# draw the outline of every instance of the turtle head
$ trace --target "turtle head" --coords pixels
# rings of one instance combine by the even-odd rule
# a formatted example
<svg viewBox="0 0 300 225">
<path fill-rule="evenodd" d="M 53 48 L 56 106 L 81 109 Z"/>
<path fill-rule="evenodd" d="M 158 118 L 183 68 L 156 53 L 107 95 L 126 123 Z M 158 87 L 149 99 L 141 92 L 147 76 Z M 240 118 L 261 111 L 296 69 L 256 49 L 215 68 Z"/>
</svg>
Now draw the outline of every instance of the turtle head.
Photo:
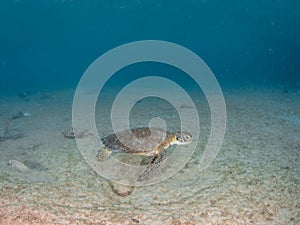
<svg viewBox="0 0 300 225">
<path fill-rule="evenodd" d="M 192 135 L 190 133 L 186 132 L 176 132 L 174 136 L 173 140 L 171 144 L 174 145 L 172 144 L 183 145 L 190 144 L 192 141 Z"/>
</svg>

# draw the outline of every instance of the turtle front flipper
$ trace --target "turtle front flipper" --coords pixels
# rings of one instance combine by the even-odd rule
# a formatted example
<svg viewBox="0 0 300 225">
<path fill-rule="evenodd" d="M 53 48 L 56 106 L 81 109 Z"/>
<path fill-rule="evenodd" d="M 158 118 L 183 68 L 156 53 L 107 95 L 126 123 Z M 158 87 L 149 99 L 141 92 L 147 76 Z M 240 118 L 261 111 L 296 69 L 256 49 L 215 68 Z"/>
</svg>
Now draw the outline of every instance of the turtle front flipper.
<svg viewBox="0 0 300 225">
<path fill-rule="evenodd" d="M 97 157 L 98 161 L 102 162 L 106 161 L 108 157 L 109 157 L 112 152 L 108 149 L 107 148 L 103 148 L 99 150 L 97 154 Z"/>
<path fill-rule="evenodd" d="M 138 175 L 137 181 L 141 182 L 146 181 L 150 179 L 156 175 L 160 172 L 164 164 L 166 157 L 166 151 L 164 150 L 158 154 L 153 157 L 151 161 L 143 172 Z"/>
</svg>

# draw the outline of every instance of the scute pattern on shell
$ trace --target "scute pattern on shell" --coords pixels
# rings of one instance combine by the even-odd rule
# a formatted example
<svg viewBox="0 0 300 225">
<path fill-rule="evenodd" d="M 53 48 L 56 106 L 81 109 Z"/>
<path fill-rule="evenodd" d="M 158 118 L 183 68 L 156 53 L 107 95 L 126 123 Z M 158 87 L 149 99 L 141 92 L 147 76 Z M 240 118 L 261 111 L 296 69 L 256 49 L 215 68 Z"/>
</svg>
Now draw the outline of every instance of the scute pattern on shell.
<svg viewBox="0 0 300 225">
<path fill-rule="evenodd" d="M 147 153 L 151 152 L 155 150 L 157 146 L 165 142 L 170 142 L 171 138 L 172 138 L 172 134 L 162 129 L 158 128 L 137 128 L 135 129 L 127 130 L 116 133 L 103 138 L 102 139 L 103 144 L 109 149 L 114 152 L 137 153 Z"/>
</svg>

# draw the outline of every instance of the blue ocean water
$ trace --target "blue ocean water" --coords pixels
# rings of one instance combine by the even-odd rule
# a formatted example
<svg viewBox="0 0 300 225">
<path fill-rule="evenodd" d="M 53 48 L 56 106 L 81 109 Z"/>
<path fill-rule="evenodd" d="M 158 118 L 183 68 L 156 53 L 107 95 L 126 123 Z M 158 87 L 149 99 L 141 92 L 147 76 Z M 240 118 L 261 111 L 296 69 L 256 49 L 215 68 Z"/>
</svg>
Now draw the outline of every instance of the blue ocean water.
<svg viewBox="0 0 300 225">
<path fill-rule="evenodd" d="M 222 87 L 257 86 L 257 87 L 270 86 L 292 88 L 300 88 L 300 2 L 296 0 L 282 0 L 246 1 L 231 0 L 227 1 L 217 0 L 174 0 L 170 1 L 138 0 L 91 0 L 87 1 L 75 0 L 5 0 L 0 2 L 0 92 L 6 92 L 31 91 L 47 89 L 75 88 L 84 72 L 95 59 L 110 49 L 129 42 L 148 39 L 174 42 L 190 49 L 200 56 L 212 70 Z M 161 71 L 158 66 L 157 71 Z"/>
<path fill-rule="evenodd" d="M 0 0 L 0 210 L 0 224 L 85 224 L 223 224 L 300 224 L 299 207 L 300 92 L 300 0 L 29 0 Z M 183 147 L 177 158 L 183 165 L 177 174 L 159 184 L 145 187 L 133 187 L 134 177 L 130 177 L 130 187 L 118 186 L 114 179 L 108 181 L 97 161 L 100 148 L 91 141 L 80 146 L 74 139 L 95 140 L 91 128 L 95 125 L 100 139 L 116 132 L 115 125 L 128 125 L 132 128 L 151 126 L 152 118 L 157 125 L 165 125 L 169 131 L 178 131 L 184 128 L 193 135 L 193 143 Z M 73 99 L 74 91 L 84 73 L 98 57 L 110 50 L 124 44 L 143 40 L 160 40 L 175 43 L 191 50 L 204 60 L 216 77 L 224 92 L 225 104 L 221 95 L 203 95 L 197 83 L 187 74 L 176 67 L 157 62 L 138 62 L 123 68 L 115 73 L 108 81 L 95 102 L 90 100 L 94 90 L 81 88 L 81 102 Z M 129 95 L 123 94 L 121 104 L 115 104 L 115 100 L 126 85 L 144 76 L 156 76 L 166 78 L 178 83 L 190 96 L 193 104 L 189 103 L 180 90 L 170 91 L 166 99 L 163 90 L 156 96 L 150 94 L 133 102 L 134 98 L 148 93 L 145 87 L 131 88 Z M 119 159 L 138 165 L 139 158 L 120 154 Z M 107 167 L 121 179 L 129 171 L 111 167 Z M 193 144 L 195 149 L 188 162 L 184 161 L 188 151 Z M 174 146 L 169 147 L 167 157 L 175 152 Z M 207 151 L 210 140 L 214 151 Z M 178 168 L 172 161 L 169 169 Z M 89 127 L 76 126 L 78 122 Z M 202 169 L 210 163 L 209 169 Z"/>
</svg>

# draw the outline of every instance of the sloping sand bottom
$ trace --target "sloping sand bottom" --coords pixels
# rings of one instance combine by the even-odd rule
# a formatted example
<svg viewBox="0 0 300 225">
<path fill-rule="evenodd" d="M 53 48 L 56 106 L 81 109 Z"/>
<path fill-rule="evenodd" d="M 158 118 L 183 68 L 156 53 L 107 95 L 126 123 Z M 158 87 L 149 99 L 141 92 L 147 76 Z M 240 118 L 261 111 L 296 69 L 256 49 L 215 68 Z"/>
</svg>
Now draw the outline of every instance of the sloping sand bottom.
<svg viewBox="0 0 300 225">
<path fill-rule="evenodd" d="M 227 108 L 227 126 L 226 135 L 221 150 L 212 165 L 205 172 L 198 173 L 199 161 L 197 157 L 204 150 L 209 130 L 209 110 L 205 109 L 200 112 L 202 134 L 195 155 L 185 167 L 173 177 L 159 184 L 142 187 L 135 187 L 132 193 L 124 197 L 118 195 L 112 191 L 111 183 L 98 175 L 90 168 L 81 155 L 74 140 L 65 138 L 62 132 L 71 128 L 73 91 L 34 94 L 29 97 L 29 101 L 15 97 L 1 97 L 0 106 L 0 224 L 300 224 L 300 218 L 300 128 L 299 124 L 300 114 L 300 93 L 284 93 L 271 90 L 245 90 L 224 92 Z M 146 125 L 149 121 L 143 122 L 154 108 L 151 102 L 132 113 L 137 113 L 132 122 L 134 126 Z M 97 118 L 102 128 L 107 126 L 107 134 L 111 133 L 110 120 Z M 11 116 L 16 114 L 20 111 L 30 113 L 30 115 L 10 121 Z M 166 110 L 164 104 L 157 103 L 154 110 Z M 202 99 L 195 103 L 201 108 Z M 171 116 L 169 121 L 179 119 Z M 22 164 L 26 166 L 28 172 L 22 168 Z M 183 101 L 181 107 L 186 107 Z M 15 165 L 21 161 L 21 165 Z"/>
</svg>

